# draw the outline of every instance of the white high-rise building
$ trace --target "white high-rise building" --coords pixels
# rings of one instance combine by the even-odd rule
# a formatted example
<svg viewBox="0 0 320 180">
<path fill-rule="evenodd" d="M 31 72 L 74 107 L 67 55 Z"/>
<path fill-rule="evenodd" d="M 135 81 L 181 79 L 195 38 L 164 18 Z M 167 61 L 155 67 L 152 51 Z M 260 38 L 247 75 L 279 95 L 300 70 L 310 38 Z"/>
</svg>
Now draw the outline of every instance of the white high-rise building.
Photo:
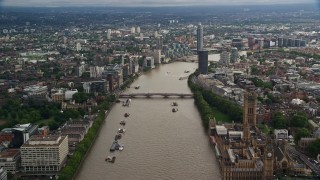
<svg viewBox="0 0 320 180">
<path fill-rule="evenodd" d="M 82 64 L 77 68 L 77 73 L 78 77 L 81 77 L 82 75 L 85 71 L 85 64 L 80 63 Z"/>
<path fill-rule="evenodd" d="M 78 42 L 76 44 L 76 51 L 81 51 L 81 44 L 82 43 Z"/>
<path fill-rule="evenodd" d="M 68 136 L 53 135 L 43 136 L 38 135 L 34 135 L 24 144 L 20 147 L 21 153 L 21 165 L 23 168 L 24 172 L 29 173 L 41 175 L 54 174 L 58 173 L 61 169 L 66 161 L 69 150 L 68 145 Z"/>
<path fill-rule="evenodd" d="M 111 29 L 108 29 L 107 32 L 107 39 L 110 40 L 111 38 L 111 33 L 112 33 Z"/>
<path fill-rule="evenodd" d="M 155 31 L 154 33 L 154 37 L 158 37 L 158 31 Z"/>
<path fill-rule="evenodd" d="M 136 33 L 140 33 L 140 28 L 139 25 L 136 29 Z"/>
<path fill-rule="evenodd" d="M 143 33 L 140 33 L 140 41 L 143 41 Z"/>
<path fill-rule="evenodd" d="M 132 27 L 131 30 L 131 34 L 135 34 L 135 27 Z"/>
</svg>

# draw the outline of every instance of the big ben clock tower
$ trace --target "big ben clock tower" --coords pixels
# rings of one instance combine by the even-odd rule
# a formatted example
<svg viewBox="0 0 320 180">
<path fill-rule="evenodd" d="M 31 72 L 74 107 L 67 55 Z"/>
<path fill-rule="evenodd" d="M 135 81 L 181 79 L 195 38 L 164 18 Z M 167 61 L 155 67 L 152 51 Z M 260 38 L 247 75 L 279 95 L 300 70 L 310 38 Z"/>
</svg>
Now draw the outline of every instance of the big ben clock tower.
<svg viewBox="0 0 320 180">
<path fill-rule="evenodd" d="M 273 167 L 274 153 L 273 146 L 271 140 L 272 139 L 268 139 L 265 149 L 264 155 L 263 168 L 263 175 L 262 180 L 272 180 L 273 178 Z"/>
</svg>

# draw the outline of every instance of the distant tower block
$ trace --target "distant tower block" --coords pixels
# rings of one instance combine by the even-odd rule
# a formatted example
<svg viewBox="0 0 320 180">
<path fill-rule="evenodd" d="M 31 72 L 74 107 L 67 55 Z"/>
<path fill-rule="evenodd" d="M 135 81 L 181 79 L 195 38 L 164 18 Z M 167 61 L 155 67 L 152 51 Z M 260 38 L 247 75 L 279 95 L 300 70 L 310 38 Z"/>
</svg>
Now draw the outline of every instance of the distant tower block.
<svg viewBox="0 0 320 180">
<path fill-rule="evenodd" d="M 140 36 L 140 41 L 143 41 L 144 37 L 143 39 L 143 33 L 140 33 L 140 34 L 139 38 Z"/>
<path fill-rule="evenodd" d="M 230 61 L 231 63 L 235 63 L 239 61 L 238 60 L 239 55 L 238 51 L 236 47 L 232 47 L 234 48 L 231 48 Z"/>
<path fill-rule="evenodd" d="M 110 40 L 111 38 L 111 33 L 112 33 L 111 29 L 108 29 L 107 32 L 107 39 Z"/>
<path fill-rule="evenodd" d="M 138 33 L 139 35 L 140 31 L 140 27 L 138 26 L 136 29 L 136 33 Z"/>
<path fill-rule="evenodd" d="M 206 50 L 202 50 L 198 51 L 198 67 L 201 74 L 207 74 L 208 72 L 208 51 Z"/>
<path fill-rule="evenodd" d="M 230 52 L 226 51 L 228 50 L 223 50 L 220 55 L 220 58 L 219 63 L 226 67 L 228 67 L 230 63 L 230 60 L 231 56 Z"/>
<path fill-rule="evenodd" d="M 158 50 L 162 50 L 163 48 L 163 38 L 161 35 L 156 38 L 157 40 L 156 47 Z"/>
<path fill-rule="evenodd" d="M 66 38 L 64 35 L 63 40 L 64 45 L 68 44 L 67 43 L 67 39 L 68 41 L 67 36 Z"/>
<path fill-rule="evenodd" d="M 197 28 L 197 52 L 199 52 L 203 47 L 203 28 L 201 24 L 200 22 Z"/>
<path fill-rule="evenodd" d="M 135 27 L 132 27 L 131 30 L 131 34 L 135 34 Z"/>
<path fill-rule="evenodd" d="M 76 51 L 81 51 L 82 50 L 81 45 L 80 41 L 79 43 L 78 41 L 76 44 Z"/>
</svg>

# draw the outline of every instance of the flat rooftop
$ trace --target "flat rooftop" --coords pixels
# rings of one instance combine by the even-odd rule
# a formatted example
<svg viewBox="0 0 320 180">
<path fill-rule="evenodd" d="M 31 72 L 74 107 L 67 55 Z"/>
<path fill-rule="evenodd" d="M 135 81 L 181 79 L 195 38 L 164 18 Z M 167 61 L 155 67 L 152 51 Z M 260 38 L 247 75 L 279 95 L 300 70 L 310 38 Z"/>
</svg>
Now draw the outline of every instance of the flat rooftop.
<svg viewBox="0 0 320 180">
<path fill-rule="evenodd" d="M 19 154 L 20 153 L 20 149 L 8 149 L 2 152 L 0 152 L 0 159 L 5 158 L 12 158 Z"/>
<path fill-rule="evenodd" d="M 24 144 L 20 147 L 38 146 L 59 146 L 66 137 L 67 139 L 67 136 L 53 135 L 44 136 L 40 135 L 34 135 Z"/>
</svg>

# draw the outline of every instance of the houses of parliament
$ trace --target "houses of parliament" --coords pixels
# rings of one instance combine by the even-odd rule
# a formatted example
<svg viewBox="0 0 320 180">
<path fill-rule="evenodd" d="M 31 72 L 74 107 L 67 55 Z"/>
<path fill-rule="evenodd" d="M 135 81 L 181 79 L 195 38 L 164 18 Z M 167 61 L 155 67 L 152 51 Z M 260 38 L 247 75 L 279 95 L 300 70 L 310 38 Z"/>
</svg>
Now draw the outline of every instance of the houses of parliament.
<svg viewBox="0 0 320 180">
<path fill-rule="evenodd" d="M 243 124 L 237 124 L 233 123 L 227 124 L 219 124 L 214 120 L 210 120 L 210 127 L 209 132 L 211 141 L 214 145 L 216 153 L 220 166 L 221 175 L 223 180 L 257 180 L 255 179 L 269 180 L 274 179 L 274 174 L 284 173 L 290 169 L 290 158 L 286 152 L 286 145 L 284 141 L 276 143 L 269 137 L 260 132 L 260 131 L 256 126 L 256 114 L 257 94 L 252 90 L 244 92 L 243 119 Z"/>
</svg>

